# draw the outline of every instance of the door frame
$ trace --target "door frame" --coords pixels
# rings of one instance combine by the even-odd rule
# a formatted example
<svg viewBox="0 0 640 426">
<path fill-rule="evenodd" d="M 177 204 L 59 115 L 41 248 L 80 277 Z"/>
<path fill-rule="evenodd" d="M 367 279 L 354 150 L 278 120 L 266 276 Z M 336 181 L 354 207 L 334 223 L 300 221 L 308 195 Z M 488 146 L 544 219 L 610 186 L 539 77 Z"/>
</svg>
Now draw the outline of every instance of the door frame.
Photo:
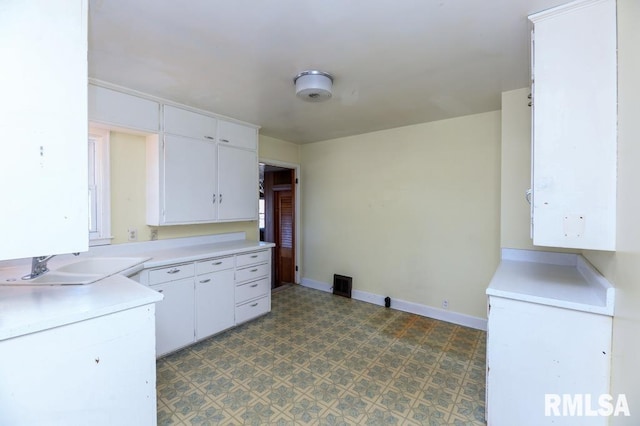
<svg viewBox="0 0 640 426">
<path fill-rule="evenodd" d="M 295 229 L 294 233 L 295 255 L 295 283 L 299 285 L 302 272 L 301 258 L 300 229 L 300 218 L 301 214 L 300 203 L 300 188 L 301 184 L 300 173 L 300 165 L 298 164 L 269 159 L 260 157 L 258 162 L 267 165 L 292 169 L 295 171 L 295 179 L 298 181 L 293 183 L 295 194 Z"/>
</svg>

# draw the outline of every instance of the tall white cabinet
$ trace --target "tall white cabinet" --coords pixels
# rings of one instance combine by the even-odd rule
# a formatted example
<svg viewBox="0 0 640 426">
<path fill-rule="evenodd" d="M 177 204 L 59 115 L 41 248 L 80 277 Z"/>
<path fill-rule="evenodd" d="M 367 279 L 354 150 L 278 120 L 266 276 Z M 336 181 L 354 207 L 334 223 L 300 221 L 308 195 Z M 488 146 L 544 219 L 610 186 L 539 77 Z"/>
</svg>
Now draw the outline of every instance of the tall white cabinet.
<svg viewBox="0 0 640 426">
<path fill-rule="evenodd" d="M 44 255 L 84 251 L 88 250 L 87 155 L 87 29 L 88 5 L 86 0 L 53 1 L 43 0 L 22 1 L 9 0 L 1 2 L 0 10 L 0 50 L 2 54 L 0 121 L 0 178 L 3 207 L 0 211 L 0 234 L 6 243 L 0 245 L 0 259 L 12 259 Z"/>
<path fill-rule="evenodd" d="M 534 245 L 603 250 L 615 250 L 616 216 L 617 109 L 616 10 L 615 0 L 581 0 L 535 14 L 528 17 L 533 24 L 532 41 L 532 104 L 533 108 L 532 179 L 532 235 Z"/>
</svg>

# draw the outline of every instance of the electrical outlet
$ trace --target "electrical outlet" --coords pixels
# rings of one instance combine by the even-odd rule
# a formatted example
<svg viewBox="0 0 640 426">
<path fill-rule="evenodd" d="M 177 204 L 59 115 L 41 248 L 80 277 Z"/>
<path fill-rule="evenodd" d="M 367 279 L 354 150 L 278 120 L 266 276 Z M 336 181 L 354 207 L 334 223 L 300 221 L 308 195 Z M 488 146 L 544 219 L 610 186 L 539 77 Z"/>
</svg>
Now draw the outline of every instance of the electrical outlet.
<svg viewBox="0 0 640 426">
<path fill-rule="evenodd" d="M 128 228 L 128 241 L 137 241 L 138 239 L 138 233 L 137 228 Z"/>
<path fill-rule="evenodd" d="M 154 228 L 152 228 L 150 232 L 150 240 L 153 241 L 157 240 L 158 238 L 158 230 Z"/>
<path fill-rule="evenodd" d="M 442 304 L 442 308 L 444 309 L 448 309 L 448 301 L 447 299 L 443 299 Z"/>
</svg>

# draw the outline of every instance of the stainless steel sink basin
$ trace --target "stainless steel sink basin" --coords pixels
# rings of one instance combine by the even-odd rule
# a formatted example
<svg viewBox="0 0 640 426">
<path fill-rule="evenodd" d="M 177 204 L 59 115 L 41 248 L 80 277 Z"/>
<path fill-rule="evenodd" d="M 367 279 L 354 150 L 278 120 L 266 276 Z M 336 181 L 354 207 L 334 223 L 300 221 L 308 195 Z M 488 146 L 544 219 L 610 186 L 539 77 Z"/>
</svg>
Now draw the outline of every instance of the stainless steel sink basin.
<svg viewBox="0 0 640 426">
<path fill-rule="evenodd" d="M 32 285 L 81 285 L 93 283 L 109 276 L 124 272 L 131 269 L 149 259 L 148 257 L 90 257 L 85 259 L 58 267 L 54 267 L 48 272 L 36 278 L 24 281 L 21 277 L 28 271 L 24 269 L 12 268 L 10 270 L 0 271 L 0 285 L 13 285 L 17 286 Z"/>
</svg>

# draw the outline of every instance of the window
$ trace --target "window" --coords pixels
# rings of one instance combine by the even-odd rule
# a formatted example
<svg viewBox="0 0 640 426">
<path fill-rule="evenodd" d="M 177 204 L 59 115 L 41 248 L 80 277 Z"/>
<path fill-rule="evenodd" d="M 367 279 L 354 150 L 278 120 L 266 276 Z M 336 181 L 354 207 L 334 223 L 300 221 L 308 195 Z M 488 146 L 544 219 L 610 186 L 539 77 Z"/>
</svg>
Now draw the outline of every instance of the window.
<svg viewBox="0 0 640 426">
<path fill-rule="evenodd" d="M 110 221 L 109 158 L 109 130 L 90 128 L 88 139 L 88 196 L 89 202 L 89 246 L 110 244 L 111 238 Z"/>
<path fill-rule="evenodd" d="M 260 230 L 265 228 L 265 199 L 260 197 L 259 202 L 259 226 Z"/>
</svg>

